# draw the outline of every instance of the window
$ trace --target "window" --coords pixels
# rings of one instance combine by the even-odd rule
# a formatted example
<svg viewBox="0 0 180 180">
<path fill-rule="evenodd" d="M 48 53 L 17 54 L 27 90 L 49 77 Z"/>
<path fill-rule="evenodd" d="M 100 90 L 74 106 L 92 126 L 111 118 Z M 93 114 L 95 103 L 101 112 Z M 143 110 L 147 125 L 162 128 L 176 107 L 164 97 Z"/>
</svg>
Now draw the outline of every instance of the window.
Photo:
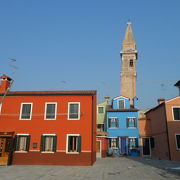
<svg viewBox="0 0 180 180">
<path fill-rule="evenodd" d="M 128 142 L 129 149 L 134 149 L 138 148 L 138 138 L 130 138 L 129 137 Z"/>
<path fill-rule="evenodd" d="M 23 120 L 30 120 L 31 119 L 32 109 L 32 103 L 22 103 L 21 106 L 21 112 L 20 119 Z"/>
<path fill-rule="evenodd" d="M 133 59 L 130 59 L 130 61 L 129 66 L 132 67 L 133 67 Z"/>
<path fill-rule="evenodd" d="M 125 104 L 124 100 L 119 100 L 119 109 L 124 109 L 125 108 Z"/>
<path fill-rule="evenodd" d="M 56 119 L 56 115 L 57 103 L 46 103 L 45 110 L 45 119 L 48 120 L 55 120 Z"/>
<path fill-rule="evenodd" d="M 176 142 L 177 150 L 180 150 L 180 134 L 176 134 Z"/>
<path fill-rule="evenodd" d="M 127 118 L 127 128 L 136 128 L 137 126 L 137 119 L 133 117 L 134 118 Z"/>
<path fill-rule="evenodd" d="M 66 153 L 77 153 L 81 152 L 81 137 L 82 136 L 73 134 L 71 135 L 67 135 L 67 144 Z"/>
<path fill-rule="evenodd" d="M 119 127 L 118 118 L 108 118 L 108 127 L 111 128 L 118 128 Z"/>
<path fill-rule="evenodd" d="M 45 134 L 41 136 L 41 146 L 40 151 L 43 152 L 56 152 L 57 137 L 55 134 Z"/>
<path fill-rule="evenodd" d="M 119 139 L 117 138 L 109 138 L 109 148 L 115 149 L 119 147 Z"/>
<path fill-rule="evenodd" d="M 68 103 L 69 107 L 68 105 L 68 120 L 79 120 L 80 118 L 80 103 Z"/>
<path fill-rule="evenodd" d="M 180 120 L 180 107 L 174 107 L 173 110 L 174 120 Z"/>
<path fill-rule="evenodd" d="M 99 114 L 104 113 L 104 107 L 98 107 L 98 112 Z"/>
<path fill-rule="evenodd" d="M 30 135 L 24 134 L 20 134 L 22 135 L 16 135 L 15 138 L 15 151 L 29 151 L 30 141 Z"/>
<path fill-rule="evenodd" d="M 97 124 L 97 130 L 101 132 L 105 131 L 104 130 L 104 124 Z"/>
</svg>

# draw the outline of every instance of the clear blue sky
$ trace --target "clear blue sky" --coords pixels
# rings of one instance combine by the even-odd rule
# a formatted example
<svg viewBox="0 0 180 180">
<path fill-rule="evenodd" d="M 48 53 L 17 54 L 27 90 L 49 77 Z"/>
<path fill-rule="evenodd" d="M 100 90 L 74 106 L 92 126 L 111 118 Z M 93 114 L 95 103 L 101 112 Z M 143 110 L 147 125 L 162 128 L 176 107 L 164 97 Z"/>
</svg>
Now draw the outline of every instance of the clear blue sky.
<svg viewBox="0 0 180 180">
<path fill-rule="evenodd" d="M 138 76 L 137 85 L 137 93 L 140 108 L 149 108 L 157 104 L 156 102 L 157 98 L 164 98 L 168 99 L 178 95 L 178 90 L 173 86 L 180 78 L 180 0 L 153 0 L 149 1 L 141 0 L 92 0 L 90 1 L 84 0 L 0 0 L 0 74 L 6 74 L 12 77 L 15 81 L 12 90 L 91 90 L 98 90 L 98 102 L 103 101 L 103 97 L 108 95 L 112 98 L 118 96 L 120 88 L 120 74 L 121 68 L 120 51 L 125 32 L 127 20 L 131 20 L 139 54 L 137 65 L 137 72 Z M 14 58 L 18 61 L 13 62 L 7 58 Z"/>
</svg>

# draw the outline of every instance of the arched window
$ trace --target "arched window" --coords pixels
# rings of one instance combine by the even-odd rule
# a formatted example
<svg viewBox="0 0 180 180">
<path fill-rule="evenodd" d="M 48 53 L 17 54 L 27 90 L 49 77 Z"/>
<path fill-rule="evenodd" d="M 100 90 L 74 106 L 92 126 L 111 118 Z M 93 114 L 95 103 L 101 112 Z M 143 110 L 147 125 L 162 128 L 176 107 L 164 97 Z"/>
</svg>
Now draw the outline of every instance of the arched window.
<svg viewBox="0 0 180 180">
<path fill-rule="evenodd" d="M 130 59 L 130 61 L 129 66 L 132 67 L 133 67 L 133 59 Z"/>
</svg>

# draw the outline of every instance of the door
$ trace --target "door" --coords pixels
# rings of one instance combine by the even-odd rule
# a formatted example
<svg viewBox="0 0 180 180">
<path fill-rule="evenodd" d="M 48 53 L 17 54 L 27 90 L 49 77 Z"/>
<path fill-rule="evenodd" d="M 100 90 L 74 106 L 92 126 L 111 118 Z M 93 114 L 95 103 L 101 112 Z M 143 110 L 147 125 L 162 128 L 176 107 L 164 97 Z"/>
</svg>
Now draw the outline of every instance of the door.
<svg viewBox="0 0 180 180">
<path fill-rule="evenodd" d="M 143 156 L 150 156 L 150 138 L 142 138 L 143 146 Z"/>
<path fill-rule="evenodd" d="M 10 146 L 12 145 L 11 141 L 12 143 L 12 138 L 10 137 L 0 137 L 0 165 L 8 165 L 8 161 L 10 154 Z"/>
<path fill-rule="evenodd" d="M 101 158 L 101 140 L 97 140 L 96 143 L 96 156 L 97 158 Z"/>
<path fill-rule="evenodd" d="M 121 154 L 128 154 L 128 153 L 127 149 L 128 151 L 127 147 L 127 138 L 123 137 L 121 137 L 120 139 L 120 143 L 121 147 L 120 145 L 121 149 Z"/>
</svg>

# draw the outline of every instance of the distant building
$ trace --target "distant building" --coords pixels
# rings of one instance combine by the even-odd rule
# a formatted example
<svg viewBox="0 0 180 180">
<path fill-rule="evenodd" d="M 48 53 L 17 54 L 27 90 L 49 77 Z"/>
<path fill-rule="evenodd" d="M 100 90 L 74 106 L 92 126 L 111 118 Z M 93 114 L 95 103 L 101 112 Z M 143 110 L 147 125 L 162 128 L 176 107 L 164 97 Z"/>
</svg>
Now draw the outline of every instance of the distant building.
<svg viewBox="0 0 180 180">
<path fill-rule="evenodd" d="M 117 97 L 112 100 L 112 104 L 107 110 L 107 124 L 106 122 L 107 127 L 109 146 L 108 150 L 109 154 L 114 153 L 117 155 L 123 154 L 121 155 L 130 155 L 135 156 L 139 155 L 139 139 L 138 118 L 138 111 L 139 110 L 134 107 L 132 108 L 130 104 L 130 99 L 122 96 L 118 96 L 120 97 Z"/>
<path fill-rule="evenodd" d="M 41 165 L 92 165 L 96 160 L 96 91 L 13 91 L 7 91 L 11 83 L 12 79 L 4 75 L 0 86 L 0 102 L 1 100 L 0 112 L 0 165 L 12 164 Z"/>
<path fill-rule="evenodd" d="M 97 132 L 96 149 L 96 156 L 97 158 L 106 157 L 107 155 L 108 146 L 107 133 L 105 130 L 106 117 L 107 113 L 106 110 L 107 112 L 107 107 L 109 103 L 109 99 L 110 99 L 107 95 L 105 98 L 105 101 L 98 104 L 97 105 Z"/>
<path fill-rule="evenodd" d="M 146 119 L 148 122 L 147 126 L 151 128 L 147 135 L 151 137 L 151 155 L 160 158 L 171 160 L 180 161 L 180 96 L 176 97 L 166 101 L 163 99 L 158 100 L 159 104 L 159 105 L 149 110 L 145 113 L 146 115 Z"/>
</svg>

